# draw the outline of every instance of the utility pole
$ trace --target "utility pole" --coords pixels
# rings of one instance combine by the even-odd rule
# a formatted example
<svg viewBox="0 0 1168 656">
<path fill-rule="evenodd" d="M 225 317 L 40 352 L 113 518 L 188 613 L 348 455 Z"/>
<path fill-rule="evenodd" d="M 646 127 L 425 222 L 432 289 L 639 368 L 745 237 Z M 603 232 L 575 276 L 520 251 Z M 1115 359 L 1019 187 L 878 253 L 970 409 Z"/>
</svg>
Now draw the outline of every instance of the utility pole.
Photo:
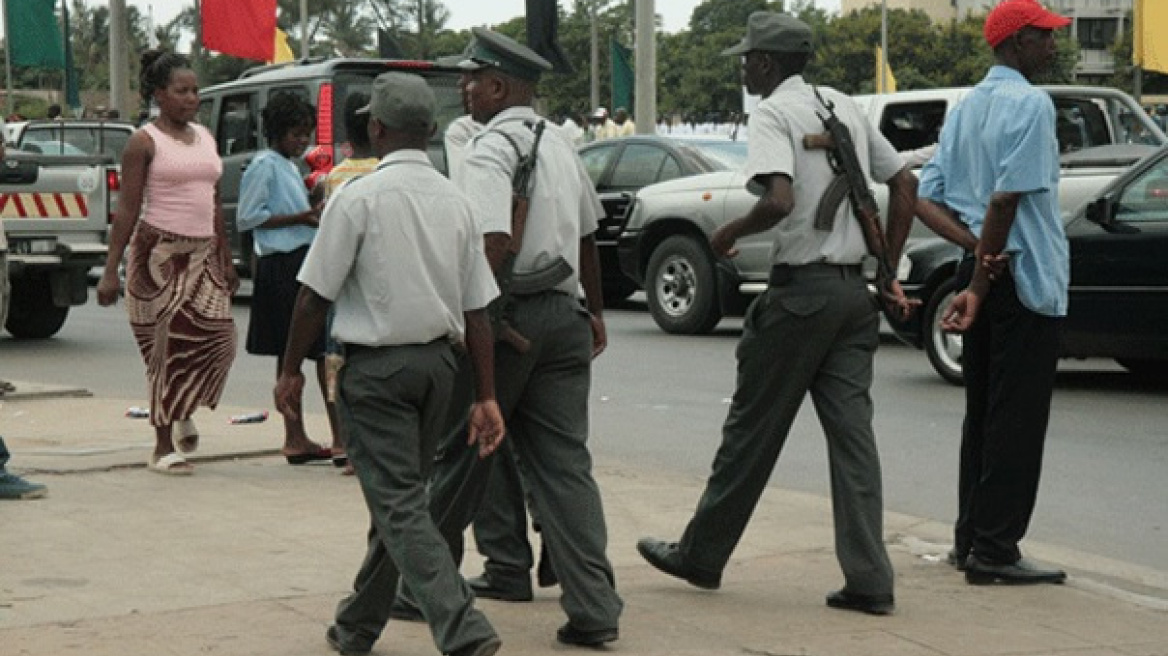
<svg viewBox="0 0 1168 656">
<path fill-rule="evenodd" d="M 591 84 L 590 91 L 590 106 L 587 112 L 589 116 L 600 105 L 599 94 L 599 55 L 597 15 L 597 9 L 600 0 L 590 0 L 588 5 L 590 12 L 590 64 L 591 68 L 590 73 Z"/>
<path fill-rule="evenodd" d="M 883 94 L 888 93 L 888 73 L 890 66 L 888 58 L 887 19 L 887 0 L 882 0 L 881 17 L 881 61 L 879 87 L 878 93 Z"/>
<path fill-rule="evenodd" d="M 110 94 L 109 109 L 116 110 L 122 118 L 128 118 L 130 114 L 129 99 L 130 94 L 128 44 L 126 8 L 125 0 L 110 0 L 109 5 L 110 62 L 109 66 L 110 80 Z"/>
<path fill-rule="evenodd" d="M 656 130 L 657 118 L 656 87 L 656 59 L 655 0 L 636 0 L 635 77 L 635 100 L 634 115 L 637 134 L 654 134 Z"/>
<path fill-rule="evenodd" d="M 301 42 L 301 58 L 306 60 L 309 56 L 308 16 L 308 9 L 307 0 L 300 0 L 299 8 L 300 12 Z"/>
</svg>

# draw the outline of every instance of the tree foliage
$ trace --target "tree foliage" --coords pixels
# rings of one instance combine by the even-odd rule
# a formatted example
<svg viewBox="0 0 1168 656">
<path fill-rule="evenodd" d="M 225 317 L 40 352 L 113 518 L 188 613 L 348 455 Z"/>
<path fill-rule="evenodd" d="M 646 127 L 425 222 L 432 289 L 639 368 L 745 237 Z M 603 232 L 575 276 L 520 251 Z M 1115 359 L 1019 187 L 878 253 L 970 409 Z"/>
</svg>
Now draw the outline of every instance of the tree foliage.
<svg viewBox="0 0 1168 656">
<path fill-rule="evenodd" d="M 743 37 L 748 16 L 757 10 L 788 11 L 812 26 L 816 51 L 806 74 L 809 80 L 855 94 L 874 91 L 875 49 L 880 42 L 880 10 L 873 7 L 840 15 L 829 14 L 809 0 L 704 0 L 693 9 L 687 28 L 672 34 L 657 31 L 657 104 L 661 114 L 700 117 L 742 110 L 741 59 L 720 54 Z M 461 52 L 472 37 L 469 30 L 449 30 L 450 11 L 441 0 L 309 0 L 307 28 L 312 56 L 376 57 L 379 30 L 390 36 L 406 58 L 429 59 Z M 982 15 L 936 24 L 923 12 L 894 9 L 888 11 L 888 58 L 900 90 L 974 84 L 984 76 L 994 59 L 982 36 Z M 559 44 L 575 68 L 571 73 L 548 75 L 540 86 L 540 95 L 549 114 L 574 115 L 590 112 L 590 59 L 594 14 L 596 23 L 600 104 L 611 108 L 611 41 L 632 47 L 635 33 L 634 3 L 629 0 L 560 0 Z M 71 41 L 83 98 L 104 98 L 109 86 L 109 11 L 107 3 L 90 0 L 70 0 Z M 153 26 L 154 36 L 162 48 L 189 50 L 198 17 L 192 5 L 167 24 Z M 257 62 L 194 51 L 204 86 L 232 79 Z M 127 12 L 131 78 L 136 87 L 138 56 L 148 42 L 146 16 L 131 2 Z M 1071 82 L 1078 55 L 1078 44 L 1066 32 L 1060 33 L 1058 61 L 1045 82 Z M 1131 21 L 1113 48 L 1117 64 L 1111 85 L 1131 90 Z M 298 56 L 301 31 L 298 0 L 278 0 L 278 22 Z M 14 81 L 17 88 L 63 88 L 61 72 L 15 68 Z M 522 15 L 492 27 L 522 42 L 526 38 L 526 21 Z M 1144 74 L 1144 90 L 1160 90 L 1168 86 L 1168 76 Z"/>
</svg>

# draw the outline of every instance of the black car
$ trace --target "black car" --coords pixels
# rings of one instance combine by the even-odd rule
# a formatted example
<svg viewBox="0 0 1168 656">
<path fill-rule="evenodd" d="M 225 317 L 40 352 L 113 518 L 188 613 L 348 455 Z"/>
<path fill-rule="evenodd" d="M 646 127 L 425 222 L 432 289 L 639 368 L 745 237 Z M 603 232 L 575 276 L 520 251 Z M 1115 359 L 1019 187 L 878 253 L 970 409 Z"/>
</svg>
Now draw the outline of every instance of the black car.
<svg viewBox="0 0 1168 656">
<path fill-rule="evenodd" d="M 623 300 L 640 287 L 621 272 L 617 256 L 617 239 L 622 230 L 630 204 L 636 191 L 650 184 L 698 174 L 741 168 L 746 156 L 746 143 L 724 139 L 687 139 L 657 136 L 635 136 L 594 142 L 581 147 L 579 153 L 604 205 L 605 215 L 595 236 L 600 254 L 604 293 L 606 304 Z"/>
<path fill-rule="evenodd" d="M 1069 217 L 1066 227 L 1070 250 L 1069 310 L 1059 339 L 1062 358 L 1111 357 L 1133 373 L 1158 376 L 1168 375 L 1168 156 L 1166 146 L 1140 161 L 1103 188 L 1094 198 Z M 943 333 L 939 326 L 941 315 L 958 289 L 952 275 L 964 253 L 958 247 L 940 240 L 928 240 L 909 249 L 905 255 L 911 263 L 910 274 L 901 283 L 907 295 L 922 300 L 921 309 L 905 322 L 885 313 L 887 321 L 900 339 L 926 351 L 932 365 L 945 380 L 958 385 L 963 383 L 961 364 L 961 335 Z"/>
</svg>

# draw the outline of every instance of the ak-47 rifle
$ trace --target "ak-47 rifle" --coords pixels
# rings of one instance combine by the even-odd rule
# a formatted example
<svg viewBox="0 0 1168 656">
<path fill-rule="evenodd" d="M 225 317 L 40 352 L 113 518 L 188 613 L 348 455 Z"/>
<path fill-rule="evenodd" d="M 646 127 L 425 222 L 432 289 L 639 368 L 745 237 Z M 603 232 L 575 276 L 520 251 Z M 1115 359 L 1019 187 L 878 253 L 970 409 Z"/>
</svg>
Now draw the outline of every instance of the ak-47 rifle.
<svg viewBox="0 0 1168 656">
<path fill-rule="evenodd" d="M 496 273 L 496 281 L 501 295 L 488 306 L 488 312 L 497 341 L 504 341 L 520 353 L 526 353 L 531 347 L 530 341 L 516 330 L 510 322 L 514 304 L 514 268 L 516 259 L 521 248 L 528 215 L 532 187 L 539 149 L 546 123 L 541 120 L 533 127 L 534 139 L 531 150 L 527 155 L 520 154 L 512 182 L 512 213 L 510 242 Z M 504 133 L 500 133 L 515 146 L 514 141 Z"/>
<path fill-rule="evenodd" d="M 879 208 L 859 161 L 850 129 L 834 114 L 834 103 L 823 98 L 815 88 L 815 95 L 828 113 L 818 115 L 826 129 L 825 133 L 804 135 L 803 142 L 804 149 L 826 149 L 832 168 L 837 174 L 821 200 L 816 213 L 815 228 L 830 231 L 840 204 L 846 198 L 850 199 L 854 216 L 860 225 L 868 252 L 877 262 L 876 285 L 880 300 L 888 307 L 897 307 L 897 295 L 893 288 L 896 273 L 888 258 L 888 247 L 881 224 Z"/>
</svg>

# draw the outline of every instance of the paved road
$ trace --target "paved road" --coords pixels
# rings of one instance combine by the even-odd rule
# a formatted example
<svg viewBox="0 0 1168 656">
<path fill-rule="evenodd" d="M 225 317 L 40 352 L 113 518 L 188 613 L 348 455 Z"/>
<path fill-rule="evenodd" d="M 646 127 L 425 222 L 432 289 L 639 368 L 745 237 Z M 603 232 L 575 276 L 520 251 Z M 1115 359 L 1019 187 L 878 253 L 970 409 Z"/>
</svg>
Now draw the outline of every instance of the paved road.
<svg viewBox="0 0 1168 656">
<path fill-rule="evenodd" d="M 1031 535 L 1036 539 L 1168 572 L 1168 476 L 1168 406 L 1163 401 L 1168 388 L 1135 379 L 1108 361 L 1064 362 L 1058 380 L 1043 485 Z M 610 348 L 597 363 L 594 385 L 593 442 L 598 457 L 636 460 L 672 472 L 705 474 L 712 459 L 734 380 L 733 353 L 741 321 L 727 319 L 713 336 L 673 337 L 658 330 L 641 304 L 632 303 L 608 313 Z M 923 354 L 887 339 L 877 359 L 876 425 L 884 462 L 888 509 L 945 522 L 951 521 L 955 499 L 956 459 L 962 400 L 961 390 L 944 383 L 931 371 Z M 0 336 L 0 374 L 23 380 L 83 386 L 98 396 L 142 400 L 142 366 L 121 310 L 89 305 L 75 308 L 59 337 L 42 342 L 19 342 Z M 821 433 L 809 406 L 800 416 L 772 484 L 822 494 L 828 489 Z M 228 385 L 225 404 L 268 409 L 275 370 L 274 360 L 240 354 Z M 245 303 L 235 306 L 241 334 L 246 327 L 248 311 Z M 308 412 L 320 412 L 319 398 L 307 395 Z"/>
</svg>

